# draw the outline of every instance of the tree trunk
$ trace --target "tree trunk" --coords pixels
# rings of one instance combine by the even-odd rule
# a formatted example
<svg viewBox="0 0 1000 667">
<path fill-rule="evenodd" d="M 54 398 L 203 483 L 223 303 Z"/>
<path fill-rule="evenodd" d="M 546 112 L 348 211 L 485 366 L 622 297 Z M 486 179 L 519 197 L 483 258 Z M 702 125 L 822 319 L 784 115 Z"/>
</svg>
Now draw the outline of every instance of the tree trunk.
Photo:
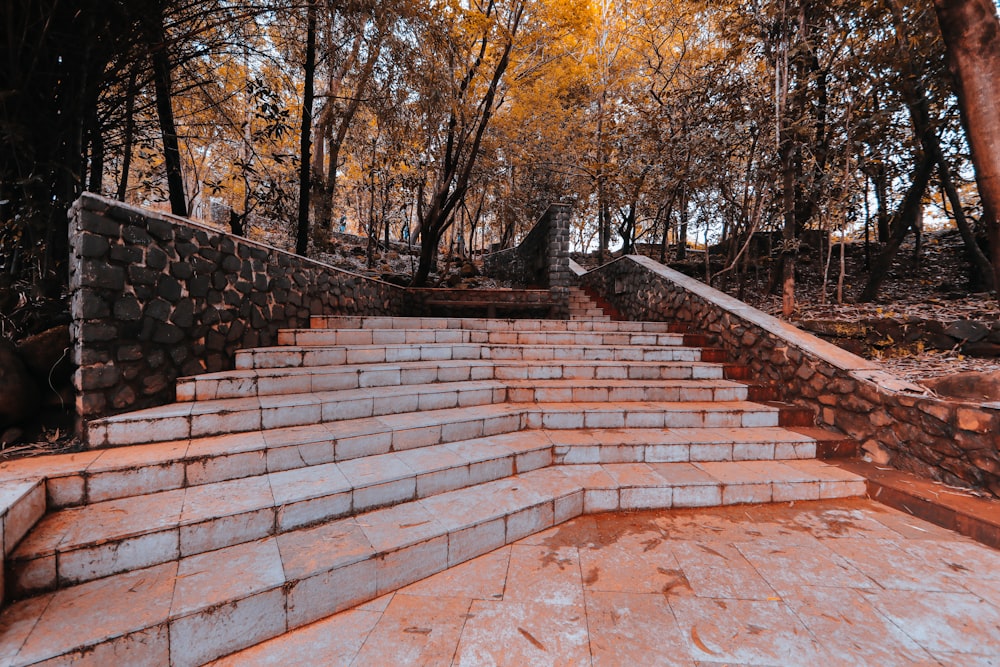
<svg viewBox="0 0 1000 667">
<path fill-rule="evenodd" d="M 973 283 L 991 290 L 995 285 L 992 267 L 989 260 L 978 245 L 974 233 L 964 213 L 960 196 L 951 176 L 949 166 L 939 153 L 938 158 L 939 176 L 941 183 L 952 209 L 956 225 L 961 235 L 970 261 Z"/>
<path fill-rule="evenodd" d="M 309 0 L 307 8 L 307 37 L 304 70 L 304 86 L 302 110 L 300 144 L 300 162 L 298 216 L 296 240 L 296 253 L 305 256 L 308 250 L 309 228 L 310 160 L 314 77 L 315 73 L 316 29 L 316 0 Z"/>
<path fill-rule="evenodd" d="M 149 27 L 151 56 L 157 113 L 162 137 L 166 173 L 171 211 L 174 215 L 187 216 L 187 205 L 178 140 L 172 106 L 171 89 L 171 68 L 167 49 L 163 18 L 162 6 L 154 17 Z"/>
<path fill-rule="evenodd" d="M 96 194 L 102 194 L 103 188 L 104 157 L 105 151 L 103 136 L 101 130 L 100 123 L 95 110 L 90 131 L 91 136 L 90 145 L 90 157 L 88 187 L 89 191 Z"/>
<path fill-rule="evenodd" d="M 125 123 L 122 151 L 122 162 L 120 179 L 117 187 L 116 198 L 120 201 L 125 201 L 128 187 L 128 182 L 132 156 L 132 147 L 134 139 L 135 127 L 134 113 L 136 93 L 137 66 L 132 69 L 130 74 L 126 94 Z"/>
<path fill-rule="evenodd" d="M 1000 23 L 994 3 L 990 0 L 934 0 L 947 54 L 949 67 L 953 75 L 963 123 L 971 150 L 978 188 L 984 210 L 983 221 L 986 226 L 990 245 L 990 254 L 998 300 L 1000 297 L 1000 185 Z"/>
<path fill-rule="evenodd" d="M 910 187 L 899 209 L 893 217 L 890 226 L 891 231 L 889 239 L 881 253 L 874 260 L 868 281 L 859 298 L 863 302 L 869 302 L 875 299 L 879 288 L 889 272 L 893 260 L 902 242 L 909 230 L 915 223 L 921 211 L 922 200 L 933 170 L 934 160 L 925 152 L 920 158 L 914 173 Z"/>
<path fill-rule="evenodd" d="M 688 199 L 686 186 L 682 186 L 680 197 L 678 212 L 679 216 L 679 231 L 677 239 L 677 246 L 675 258 L 679 262 L 685 261 L 688 241 Z"/>
<path fill-rule="evenodd" d="M 787 135 L 781 142 L 782 196 L 782 202 L 784 217 L 782 240 L 781 260 L 780 264 L 782 275 L 782 313 L 787 318 L 793 314 L 795 306 L 795 260 L 796 224 L 794 183 L 795 183 L 795 169 L 793 155 L 793 140 Z M 783 128 L 786 135 L 791 133 Z"/>
</svg>

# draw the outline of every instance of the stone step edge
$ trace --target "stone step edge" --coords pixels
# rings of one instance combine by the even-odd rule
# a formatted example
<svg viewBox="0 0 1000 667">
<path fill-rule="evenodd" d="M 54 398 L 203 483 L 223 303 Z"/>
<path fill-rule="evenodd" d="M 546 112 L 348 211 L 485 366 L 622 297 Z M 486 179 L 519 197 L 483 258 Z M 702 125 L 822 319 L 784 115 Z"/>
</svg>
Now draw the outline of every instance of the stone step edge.
<svg viewBox="0 0 1000 667">
<path fill-rule="evenodd" d="M 345 521 L 344 527 L 368 542 L 368 549 L 341 557 L 340 562 L 326 563 L 289 574 L 280 554 L 278 558 L 284 569 L 278 579 L 252 586 L 240 581 L 239 592 L 222 591 L 217 598 L 195 601 L 179 600 L 176 588 L 167 616 L 144 621 L 141 613 L 126 615 L 131 624 L 118 627 L 80 645 L 55 647 L 44 655 L 14 656 L 14 665 L 57 658 L 66 661 L 85 655 L 123 658 L 130 648 L 152 652 L 149 642 L 158 643 L 156 655 L 169 656 L 172 666 L 198 665 L 365 602 L 580 515 L 612 511 L 743 504 L 769 497 L 768 502 L 801 501 L 864 495 L 864 478 L 843 471 L 807 481 L 776 484 L 763 478 L 767 471 L 739 469 L 740 464 L 730 464 L 736 479 L 727 482 L 663 484 L 620 484 L 610 477 L 609 466 L 579 466 L 601 470 L 580 471 L 579 479 L 546 480 L 544 470 L 508 478 L 519 490 L 536 483 L 535 497 L 471 518 L 465 510 L 477 488 L 463 490 L 442 501 L 462 507 L 463 523 L 442 522 L 431 531 L 417 524 L 400 525 L 393 531 L 398 543 L 373 545 L 358 519 L 370 527 L 378 521 L 373 513 Z M 233 563 L 249 551 L 267 549 L 279 554 L 278 538 L 270 538 L 181 559 L 173 576 L 176 581 L 189 572 L 212 571 L 208 563 Z M 11 627 L 11 616 L 32 615 L 31 599 L 7 609 L 4 620 Z M 128 585 L 145 570 L 118 575 Z M 75 596 L 83 596 L 91 583 L 74 587 Z M 589 481 L 601 472 L 611 483 Z M 329 530 L 329 523 L 300 532 Z M 401 535 L 410 529 L 419 531 L 413 538 Z M 27 622 L 20 626 L 31 632 L 35 626 Z M 142 600 L 128 600 L 131 606 L 142 605 Z M 399 507 L 375 512 L 398 512 Z M 135 640 L 142 637 L 142 648 Z M 154 632 L 159 627 L 170 631 Z"/>
<path fill-rule="evenodd" d="M 60 582 L 80 583 L 84 579 L 59 572 L 68 557 L 77 563 L 97 547 L 117 553 L 129 553 L 128 544 L 150 539 L 150 535 L 205 526 L 210 521 L 231 521 L 241 514 L 249 520 L 261 511 L 272 510 L 274 515 L 267 523 L 273 531 L 253 538 L 297 528 L 304 525 L 365 511 L 378 506 L 417 499 L 521 472 L 554 465 L 633 463 L 697 463 L 727 461 L 781 461 L 811 459 L 815 457 L 818 440 L 744 442 L 737 439 L 727 442 L 704 440 L 700 442 L 657 444 L 634 443 L 620 444 L 571 444 L 575 432 L 545 431 L 526 431 L 504 435 L 518 438 L 536 436 L 534 442 L 513 444 L 502 435 L 419 448 L 423 456 L 437 450 L 454 455 L 453 445 L 467 443 L 490 447 L 489 440 L 499 440 L 497 453 L 481 452 L 476 456 L 465 447 L 464 463 L 449 467 L 413 467 L 418 461 L 403 461 L 410 469 L 408 473 L 346 488 L 332 488 L 264 506 L 244 507 L 237 513 L 168 524 L 157 522 L 140 530 L 120 526 L 115 534 L 104 533 L 90 541 L 61 542 L 53 547 L 26 552 L 23 543 L 11 560 L 11 590 L 19 595 L 48 589 Z M 463 468 L 469 469 L 465 478 L 448 483 L 444 479 Z M 178 549 L 186 556 L 195 553 L 182 543 L 192 541 L 179 534 Z M 253 478 L 280 474 L 288 470 L 271 473 L 250 474 L 237 478 L 245 482 Z M 374 500 L 375 489 L 388 490 L 390 500 Z M 147 493 L 135 495 L 153 496 L 180 489 L 147 489 Z M 90 578 L 111 575 L 112 571 L 98 571 L 91 567 Z M 321 513 L 309 514 L 309 506 L 321 505 Z M 51 567 L 40 565 L 37 560 L 51 558 Z M 408 450 L 395 453 L 406 459 Z M 121 498 L 94 503 L 100 506 Z M 206 550 L 230 546 L 215 544 Z M 588 436 L 588 432 L 580 431 L 576 436 Z M 690 458 L 696 449 L 700 458 Z M 306 518 L 295 516 L 306 511 Z M 117 568 L 132 569 L 118 563 Z M 35 583 L 21 582 L 26 577 Z"/>
<path fill-rule="evenodd" d="M 240 477 L 347 460 L 382 453 L 406 451 L 418 447 L 459 442 L 466 439 L 530 431 L 524 421 L 524 409 L 508 404 L 492 415 L 480 416 L 461 409 L 425 412 L 421 422 L 413 424 L 407 415 L 368 419 L 368 428 L 358 428 L 339 435 L 324 429 L 317 433 L 310 428 L 292 427 L 270 431 L 273 445 L 261 434 L 240 434 L 203 438 L 177 443 L 138 445 L 92 450 L 82 453 L 47 457 L 45 466 L 35 459 L 7 463 L 3 473 L 12 481 L 34 476 L 44 478 L 47 507 L 56 509 L 115 499 L 142 492 L 156 492 L 226 481 Z M 816 456 L 820 458 L 856 456 L 857 443 L 847 437 L 822 429 L 764 427 L 782 432 L 795 431 L 816 443 Z M 601 429 L 613 444 L 616 432 L 625 429 Z M 788 446 L 792 439 L 779 440 L 775 437 L 774 444 Z M 630 432 L 674 430 L 632 428 Z M 575 430 L 563 429 L 568 436 Z"/>
<path fill-rule="evenodd" d="M 620 331 L 643 331 L 651 333 L 688 333 L 688 325 L 677 322 L 635 321 L 616 321 L 596 322 L 588 320 L 513 319 L 489 318 L 457 318 L 366 316 L 311 316 L 310 321 L 310 329 L 342 328 L 384 329 L 401 328 L 460 329 L 464 328 L 477 329 L 522 331 L 565 330 Z"/>
<path fill-rule="evenodd" d="M 324 400 L 317 399 L 318 394 L 292 395 L 313 397 L 308 401 L 275 401 L 263 406 L 225 406 L 225 398 L 215 411 L 193 411 L 199 403 L 177 403 L 87 422 L 85 432 L 87 445 L 90 449 L 172 441 L 322 423 L 337 423 L 358 419 L 381 417 L 432 410 L 506 404 L 511 403 L 530 406 L 564 404 L 558 401 L 516 402 L 508 393 L 522 399 L 528 394 L 509 391 L 500 381 L 471 383 L 479 386 L 451 387 L 444 385 L 429 385 L 434 391 L 413 391 L 417 385 L 400 388 L 400 392 L 369 392 L 346 400 L 343 395 Z M 658 404 L 661 412 L 672 416 L 671 424 L 661 420 L 661 427 L 700 426 L 754 426 L 789 425 L 812 426 L 815 420 L 812 411 L 774 402 L 744 400 L 686 401 L 657 400 L 650 396 L 641 401 L 573 401 L 603 414 L 628 411 L 632 414 L 649 413 Z M 701 415 L 730 413 L 735 410 L 749 415 L 738 424 L 723 424 L 703 417 L 703 423 L 680 423 L 683 411 Z M 776 423 L 759 423 L 750 415 L 778 412 L 784 421 Z M 745 385 L 718 388 L 718 392 L 744 390 L 749 400 L 749 392 Z M 646 417 L 641 426 L 650 427 L 656 417 Z M 586 419 L 596 426 L 603 426 L 597 416 Z M 654 394 L 661 390 L 654 387 L 643 391 Z M 797 421 L 790 421 L 791 415 L 797 415 Z"/>
<path fill-rule="evenodd" d="M 42 518 L 46 511 L 46 481 L 44 477 L 33 477 L 19 480 L 7 480 L 0 482 L 0 592 L 6 590 L 7 580 L 6 575 L 8 559 L 25 536 Z"/>
<path fill-rule="evenodd" d="M 549 466 L 552 462 L 552 443 L 539 431 L 539 436 L 530 447 L 510 448 L 466 458 L 462 464 L 444 468 L 435 467 L 411 468 L 406 473 L 355 485 L 348 480 L 346 487 L 326 487 L 322 491 L 290 496 L 283 503 L 273 498 L 270 505 L 257 504 L 240 507 L 238 511 L 193 519 L 136 524 L 116 525 L 101 534 L 30 551 L 31 544 L 22 542 L 8 558 L 7 593 L 21 597 L 101 578 L 286 532 L 321 523 L 484 483 Z M 221 532 L 233 522 L 249 525 L 234 542 L 200 543 L 194 531 L 213 531 L 213 526 L 221 526 Z M 162 547 L 164 542 L 171 542 L 177 556 L 165 551 L 164 558 L 127 562 L 139 552 Z M 227 481 L 246 483 L 254 479 L 290 473 L 294 470 L 248 476 Z M 110 500 L 67 510 L 74 513 L 92 508 L 97 511 L 116 502 Z M 468 473 L 460 484 L 449 483 L 443 478 L 464 468 Z M 475 442 L 471 440 L 422 448 L 451 453 L 450 445 Z M 142 495 L 151 498 L 181 490 L 172 489 Z M 112 563 L 102 569 L 95 563 L 109 558 Z M 69 570 L 83 570 L 70 576 Z M 174 540 L 161 539 L 173 534 Z"/>
<path fill-rule="evenodd" d="M 699 362 L 726 363 L 729 355 L 723 348 L 709 347 L 638 345 L 532 345 L 477 343 L 430 343 L 424 344 L 285 346 L 253 348 L 235 351 L 234 366 L 239 370 L 273 368 L 291 368 L 368 363 L 379 364 L 414 361 L 477 360 L 583 361 L 588 360 L 618 361 L 624 363 L 656 361 Z"/>
<path fill-rule="evenodd" d="M 395 383 L 391 374 L 373 378 L 363 386 L 282 393 L 254 393 L 248 390 L 240 396 L 207 398 L 197 401 L 178 401 L 176 405 L 199 405 L 199 412 L 190 411 L 192 416 L 219 413 L 231 415 L 241 412 L 281 408 L 282 414 L 269 421 L 262 415 L 261 423 L 264 428 L 277 427 L 291 418 L 284 410 L 319 404 L 325 414 L 325 406 L 372 398 L 373 417 L 404 412 L 408 409 L 425 410 L 444 401 L 440 396 L 455 393 L 457 406 L 472 405 L 466 401 L 485 400 L 486 396 L 475 397 L 485 390 L 491 390 L 493 402 L 630 402 L 643 401 L 666 402 L 689 402 L 743 400 L 763 401 L 776 398 L 773 387 L 717 378 L 582 379 L 572 378 L 540 379 L 455 379 L 450 381 Z M 104 420 L 104 424 L 121 423 L 144 418 L 142 411 L 136 411 L 134 419 L 123 415 Z M 151 410 L 144 415 L 174 416 L 169 408 Z"/>
<path fill-rule="evenodd" d="M 600 381 L 623 380 L 747 380 L 727 376 L 741 374 L 729 370 L 728 366 L 706 362 L 632 362 L 627 366 L 611 361 L 580 361 L 551 362 L 475 360 L 471 359 L 368 364 L 335 365 L 286 368 L 243 369 L 178 378 L 176 386 L 176 401 L 180 402 L 325 391 L 359 389 L 369 387 L 427 384 L 426 375 L 433 370 L 435 377 L 430 383 L 477 381 L 556 380 Z M 659 377 L 650 377 L 650 371 L 659 372 Z M 338 382 L 343 382 L 344 386 L 334 386 Z"/>
<path fill-rule="evenodd" d="M 432 344 L 533 345 L 642 345 L 700 347 L 709 346 L 709 338 L 701 334 L 671 333 L 561 331 L 528 331 L 512 332 L 501 330 L 443 329 L 282 329 L 278 331 L 277 346 L 310 347 L 353 345 L 427 345 Z"/>
</svg>

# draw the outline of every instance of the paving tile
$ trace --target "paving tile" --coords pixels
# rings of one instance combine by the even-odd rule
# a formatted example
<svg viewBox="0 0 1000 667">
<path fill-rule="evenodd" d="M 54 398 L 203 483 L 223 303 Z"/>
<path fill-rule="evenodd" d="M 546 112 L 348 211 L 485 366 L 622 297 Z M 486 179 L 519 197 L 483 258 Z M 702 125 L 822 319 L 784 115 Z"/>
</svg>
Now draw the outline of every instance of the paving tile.
<svg viewBox="0 0 1000 667">
<path fill-rule="evenodd" d="M 742 542 L 735 545 L 767 582 L 780 595 L 785 593 L 791 586 L 806 585 L 858 588 L 875 588 L 876 584 L 851 564 L 824 546 L 818 540 L 813 543 L 791 543 L 770 539 L 762 539 L 754 542 Z"/>
<path fill-rule="evenodd" d="M 411 596 L 436 597 L 454 597 L 484 600 L 498 600 L 503 598 L 510 557 L 511 546 L 504 546 L 484 555 L 455 566 L 404 588 L 399 592 Z"/>
<path fill-rule="evenodd" d="M 445 527 L 440 523 L 435 515 L 418 501 L 367 513 L 356 518 L 358 524 L 376 552 L 383 553 L 422 542 L 446 534 Z"/>
<path fill-rule="evenodd" d="M 959 582 L 952 575 L 955 571 L 940 566 L 901 548 L 896 542 L 885 539 L 861 538 L 842 538 L 825 541 L 826 546 L 835 552 L 883 588 L 916 591 L 940 591 L 965 592 Z"/>
<path fill-rule="evenodd" d="M 645 665 L 669 667 L 678 666 L 694 666 L 694 661 L 686 658 L 687 648 L 668 602 L 663 595 L 620 592 L 607 592 L 588 590 L 586 594 L 587 616 L 590 650 L 594 667 L 630 665 Z"/>
<path fill-rule="evenodd" d="M 574 605 L 546 604 L 532 604 L 504 601 L 478 601 L 473 601 L 458 646 L 453 665 L 468 667 L 479 667 L 483 665 L 515 665 L 527 667 L 555 665 L 590 665 L 590 654 L 586 615 L 582 602 Z"/>
<path fill-rule="evenodd" d="M 281 586 L 285 581 L 280 553 L 275 538 L 261 540 L 188 557 L 180 561 L 177 571 L 177 580 L 170 609 L 172 618 L 176 618 L 214 606 L 220 603 L 240 599 Z M 231 573 L 230 577 L 221 573 Z"/>
<path fill-rule="evenodd" d="M 902 548 L 922 560 L 956 574 L 961 573 L 976 578 L 990 580 L 1000 580 L 1000 551 L 966 540 L 952 540 L 928 539 L 926 540 L 909 540 L 901 544 Z"/>
<path fill-rule="evenodd" d="M 44 553 L 56 548 L 64 551 L 78 546 L 91 544 L 111 536 L 124 538 L 137 536 L 158 530 L 167 530 L 176 525 L 181 513 L 185 490 L 175 490 L 161 493 L 107 501 L 92 505 L 69 509 L 47 515 L 16 549 L 14 556 Z"/>
<path fill-rule="evenodd" d="M 305 529 L 279 534 L 275 538 L 279 551 L 285 576 L 288 581 L 296 581 L 325 571 L 371 558 L 376 552 L 358 524 L 356 518 L 340 520 Z"/>
<path fill-rule="evenodd" d="M 352 664 L 357 666 L 412 665 L 436 665 L 449 664 L 454 656 L 464 624 L 469 613 L 471 599 L 452 597 L 418 597 L 400 593 L 395 595 L 368 636 Z"/>
<path fill-rule="evenodd" d="M 933 592 L 921 592 L 918 596 L 909 591 L 889 590 L 874 590 L 862 592 L 866 599 L 882 614 L 919 645 L 932 652 L 953 652 L 997 656 L 1000 645 L 1000 609 L 969 593 Z"/>
<path fill-rule="evenodd" d="M 40 595 L 6 606 L 0 614 L 0 660 L 4 665 L 14 664 L 14 658 L 37 624 L 39 619 L 50 603 L 55 594 L 49 593 Z"/>
<path fill-rule="evenodd" d="M 504 601 L 519 602 L 543 602 L 549 605 L 563 605 L 582 608 L 583 600 L 583 581 L 577 549 L 573 547 L 565 547 L 553 548 L 529 545 L 516 545 L 512 547 L 504 597 Z"/>
<path fill-rule="evenodd" d="M 707 598 L 767 600 L 776 596 L 775 591 L 746 559 L 741 552 L 732 545 L 720 542 L 706 542 L 682 540 L 670 540 L 669 547 L 696 596 Z"/>
<path fill-rule="evenodd" d="M 666 597 L 691 594 L 691 588 L 685 575 L 679 566 L 668 544 L 658 533 L 644 532 L 620 536 L 612 543 L 601 543 L 592 548 L 579 548 L 579 556 L 584 588 L 589 591 L 643 593 L 655 593 Z"/>
<path fill-rule="evenodd" d="M 79 647 L 84 647 L 149 628 L 160 623 L 168 616 L 177 568 L 176 562 L 104 579 L 65 589 L 54 594 L 18 653 L 17 662 L 29 663 L 55 657 Z M 32 606 L 33 602 L 29 600 L 4 611 L 4 618 L 15 616 Z"/>
<path fill-rule="evenodd" d="M 180 517 L 181 529 L 180 537 L 182 555 L 187 555 L 231 545 L 243 541 L 262 537 L 274 531 L 274 500 L 267 475 L 250 478 L 188 488 L 184 497 L 184 507 Z"/>
<path fill-rule="evenodd" d="M 931 666 L 938 664 L 928 653 L 872 606 L 858 590 L 847 588 L 807 586 L 791 588 L 783 600 L 795 614 L 832 655 L 834 665 L 853 665 L 862 656 L 868 664 L 891 665 L 899 664 Z"/>
<path fill-rule="evenodd" d="M 354 609 L 319 621 L 274 640 L 267 641 L 233 655 L 208 663 L 212 667 L 283 667 L 301 663 L 305 655 L 314 663 L 330 667 L 349 667 L 371 631 L 381 616 L 381 612 Z"/>
<path fill-rule="evenodd" d="M 828 663 L 831 658 L 797 617 L 779 600 L 764 601 L 748 600 L 719 600 L 696 597 L 676 597 L 669 601 L 690 657 L 700 662 L 753 665 L 815 665 Z"/>
</svg>

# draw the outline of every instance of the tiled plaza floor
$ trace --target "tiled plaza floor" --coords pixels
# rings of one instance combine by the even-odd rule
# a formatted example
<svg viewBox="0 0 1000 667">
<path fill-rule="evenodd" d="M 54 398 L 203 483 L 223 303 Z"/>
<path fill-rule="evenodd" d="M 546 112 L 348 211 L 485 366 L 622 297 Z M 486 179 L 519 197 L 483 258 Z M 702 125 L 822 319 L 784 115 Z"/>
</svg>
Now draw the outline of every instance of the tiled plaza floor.
<svg viewBox="0 0 1000 667">
<path fill-rule="evenodd" d="M 937 665 L 971 667 L 1000 664 L 1000 552 L 871 501 L 857 500 L 583 516 L 383 597 L 219 661 L 217 665 L 457 665 L 470 666 L 499 665 L 780 665 Z"/>
</svg>

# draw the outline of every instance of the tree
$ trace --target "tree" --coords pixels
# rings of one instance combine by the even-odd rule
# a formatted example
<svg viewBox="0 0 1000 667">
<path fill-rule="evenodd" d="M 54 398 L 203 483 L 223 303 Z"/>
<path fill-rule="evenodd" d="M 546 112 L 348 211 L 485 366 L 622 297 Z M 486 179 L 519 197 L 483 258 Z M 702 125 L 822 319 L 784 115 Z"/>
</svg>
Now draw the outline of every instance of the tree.
<svg viewBox="0 0 1000 667">
<path fill-rule="evenodd" d="M 314 87 L 316 41 L 316 0 L 309 0 L 307 7 L 307 31 L 306 52 L 304 66 L 304 87 L 301 118 L 300 151 L 299 198 L 296 243 L 296 253 L 303 256 L 307 254 L 309 237 L 310 175 L 310 160 Z"/>
<path fill-rule="evenodd" d="M 509 63 L 516 36 L 525 8 L 523 0 L 516 0 L 508 6 L 502 6 L 493 0 L 484 5 L 468 9 L 457 3 L 450 6 L 436 27 L 437 46 L 445 59 L 446 71 L 460 76 L 445 83 L 448 97 L 440 101 L 447 105 L 448 111 L 442 118 L 441 137 L 432 126 L 427 148 L 438 152 L 434 176 L 426 195 L 422 192 L 418 202 L 418 217 L 421 245 L 419 263 L 411 283 L 414 287 L 424 285 L 431 270 L 441 237 L 453 221 L 453 214 L 465 196 L 473 169 L 479 156 L 484 136 L 494 113 L 497 95 Z M 437 109 L 428 109 L 432 118 L 437 116 Z"/>
<path fill-rule="evenodd" d="M 1000 301 L 1000 25 L 995 4 L 989 0 L 934 0 L 942 35 L 947 49 L 949 66 L 954 77 L 957 95 L 976 173 L 976 178 L 984 211 L 984 222 L 987 228 L 997 297 Z"/>
</svg>

